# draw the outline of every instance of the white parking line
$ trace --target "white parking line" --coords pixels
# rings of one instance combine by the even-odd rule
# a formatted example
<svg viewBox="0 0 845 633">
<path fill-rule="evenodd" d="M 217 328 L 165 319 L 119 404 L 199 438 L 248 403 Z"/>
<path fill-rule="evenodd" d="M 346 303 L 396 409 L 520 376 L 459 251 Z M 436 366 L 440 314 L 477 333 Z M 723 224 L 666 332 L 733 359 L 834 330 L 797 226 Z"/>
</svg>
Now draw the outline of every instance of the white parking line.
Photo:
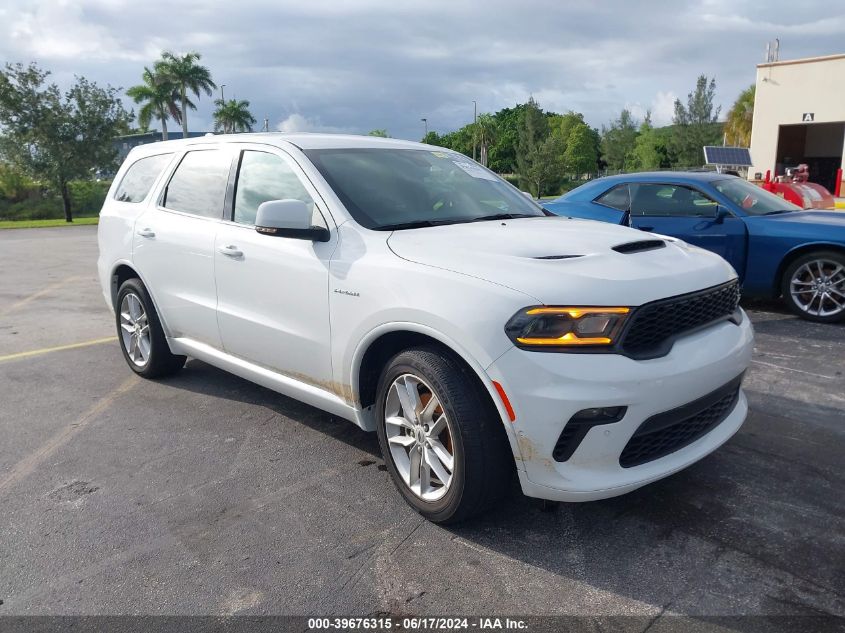
<svg viewBox="0 0 845 633">
<path fill-rule="evenodd" d="M 757 364 L 769 367 L 777 370 L 794 372 L 832 380 L 836 380 L 836 377 L 824 375 L 797 369 L 782 366 L 774 364 L 756 360 L 752 360 L 751 362 Z"/>
</svg>

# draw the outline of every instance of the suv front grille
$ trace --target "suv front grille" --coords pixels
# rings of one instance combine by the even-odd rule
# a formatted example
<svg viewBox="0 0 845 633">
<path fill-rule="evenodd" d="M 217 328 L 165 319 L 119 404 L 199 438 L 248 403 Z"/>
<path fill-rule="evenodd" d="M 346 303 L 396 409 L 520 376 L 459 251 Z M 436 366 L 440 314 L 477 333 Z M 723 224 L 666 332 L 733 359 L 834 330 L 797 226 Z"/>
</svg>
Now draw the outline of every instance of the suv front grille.
<svg viewBox="0 0 845 633">
<path fill-rule="evenodd" d="M 675 339 L 679 336 L 722 320 L 728 320 L 737 312 L 740 296 L 740 288 L 737 279 L 725 284 L 697 292 L 655 301 L 635 309 L 621 338 L 620 347 L 623 353 L 635 359 L 653 358 L 667 354 Z"/>
<path fill-rule="evenodd" d="M 692 443 L 705 435 L 726 419 L 736 406 L 743 376 L 741 375 L 717 390 L 691 403 L 673 410 L 653 416 L 640 425 L 623 450 L 620 456 L 620 465 L 626 468 L 636 466 L 663 457 Z"/>
</svg>

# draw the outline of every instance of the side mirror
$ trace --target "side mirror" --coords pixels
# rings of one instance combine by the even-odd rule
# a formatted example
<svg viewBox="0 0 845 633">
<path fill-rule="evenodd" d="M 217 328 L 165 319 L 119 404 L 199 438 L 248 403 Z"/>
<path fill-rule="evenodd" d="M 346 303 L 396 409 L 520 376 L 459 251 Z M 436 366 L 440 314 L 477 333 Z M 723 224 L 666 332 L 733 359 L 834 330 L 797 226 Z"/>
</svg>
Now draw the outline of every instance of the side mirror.
<svg viewBox="0 0 845 633">
<path fill-rule="evenodd" d="M 521 193 L 522 193 L 530 199 L 533 200 L 535 200 L 531 192 L 527 191 L 521 191 Z"/>
<path fill-rule="evenodd" d="M 301 200 L 291 199 L 265 201 L 258 207 L 255 222 L 255 228 L 257 232 L 267 235 L 324 242 L 329 240 L 329 231 L 323 227 L 311 226 L 312 214 L 307 204 Z"/>
<path fill-rule="evenodd" d="M 725 219 L 731 217 L 731 213 L 723 206 L 719 205 L 717 208 L 716 213 L 714 220 L 714 224 L 723 224 Z"/>
</svg>

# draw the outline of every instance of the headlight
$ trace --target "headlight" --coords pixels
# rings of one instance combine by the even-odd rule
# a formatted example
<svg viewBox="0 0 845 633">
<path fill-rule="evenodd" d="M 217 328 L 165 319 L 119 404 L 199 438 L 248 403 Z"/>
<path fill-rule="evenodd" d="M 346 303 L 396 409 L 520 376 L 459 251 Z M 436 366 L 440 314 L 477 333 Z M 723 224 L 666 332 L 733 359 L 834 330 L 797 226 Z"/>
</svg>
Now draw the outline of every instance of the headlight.
<svg viewBox="0 0 845 633">
<path fill-rule="evenodd" d="M 614 344 L 630 311 L 629 307 L 550 307 L 543 306 L 523 309 L 510 319 L 505 328 L 505 332 L 517 346 L 525 348 L 557 348 L 562 349 L 586 346 L 610 346 Z"/>
</svg>

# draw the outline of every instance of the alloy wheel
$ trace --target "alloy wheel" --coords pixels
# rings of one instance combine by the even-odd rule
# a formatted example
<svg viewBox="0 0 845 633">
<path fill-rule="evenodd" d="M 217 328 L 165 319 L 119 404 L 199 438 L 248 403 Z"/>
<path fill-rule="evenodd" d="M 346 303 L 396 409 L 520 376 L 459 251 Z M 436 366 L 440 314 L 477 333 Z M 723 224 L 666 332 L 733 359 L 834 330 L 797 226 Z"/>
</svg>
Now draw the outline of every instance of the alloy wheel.
<svg viewBox="0 0 845 633">
<path fill-rule="evenodd" d="M 789 288 L 792 299 L 799 308 L 810 315 L 822 317 L 829 317 L 837 315 L 845 311 L 845 266 L 837 262 L 826 259 L 819 259 L 810 261 L 797 268 L 790 281 Z"/>
<path fill-rule="evenodd" d="M 141 367 L 147 364 L 150 356 L 151 344 L 150 327 L 147 315 L 140 298 L 135 294 L 131 292 L 123 296 L 120 307 L 120 332 L 123 346 L 129 358 L 136 366 Z"/>
<path fill-rule="evenodd" d="M 392 459 L 400 476 L 408 488 L 420 499 L 430 502 L 440 500 L 447 492 L 452 482 L 455 465 L 453 434 L 452 427 L 434 390 L 420 378 L 411 374 L 404 374 L 395 379 L 387 393 L 384 411 L 385 432 Z"/>
</svg>

